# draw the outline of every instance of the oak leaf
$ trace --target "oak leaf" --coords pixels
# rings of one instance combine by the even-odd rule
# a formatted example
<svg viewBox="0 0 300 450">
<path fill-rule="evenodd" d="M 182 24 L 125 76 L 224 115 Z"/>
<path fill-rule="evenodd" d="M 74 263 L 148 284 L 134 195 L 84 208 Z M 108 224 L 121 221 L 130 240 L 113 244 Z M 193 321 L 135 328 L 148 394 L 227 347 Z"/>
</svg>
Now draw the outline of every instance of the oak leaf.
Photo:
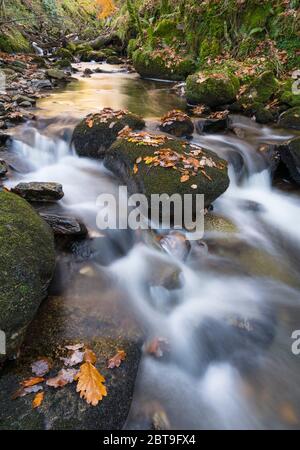
<svg viewBox="0 0 300 450">
<path fill-rule="evenodd" d="M 118 350 L 115 356 L 108 360 L 108 368 L 111 369 L 112 369 L 116 367 L 120 367 L 121 364 L 124 359 L 125 361 L 126 355 L 125 351 L 122 350 Z"/>
<path fill-rule="evenodd" d="M 34 409 L 38 408 L 42 403 L 44 399 L 44 392 L 40 392 L 38 393 L 37 393 L 33 400 L 32 405 Z"/>
<path fill-rule="evenodd" d="M 27 388 L 22 387 L 15 392 L 12 396 L 13 401 L 14 400 L 18 398 L 23 397 L 27 395 L 32 393 L 36 393 L 43 389 L 44 388 L 40 385 L 33 385 L 35 386 L 25 387 Z"/>
<path fill-rule="evenodd" d="M 86 349 L 84 355 L 84 361 L 87 362 L 92 363 L 90 364 L 95 364 L 97 359 L 96 355 L 92 350 L 88 349 Z"/>
<path fill-rule="evenodd" d="M 107 391 L 105 385 L 104 386 L 105 379 L 91 363 L 87 362 L 82 364 L 78 373 L 75 377 L 75 380 L 78 380 L 77 388 L 77 392 L 79 392 L 81 398 L 85 399 L 87 403 L 96 406 L 101 401 L 104 396 L 107 396 Z"/>
</svg>

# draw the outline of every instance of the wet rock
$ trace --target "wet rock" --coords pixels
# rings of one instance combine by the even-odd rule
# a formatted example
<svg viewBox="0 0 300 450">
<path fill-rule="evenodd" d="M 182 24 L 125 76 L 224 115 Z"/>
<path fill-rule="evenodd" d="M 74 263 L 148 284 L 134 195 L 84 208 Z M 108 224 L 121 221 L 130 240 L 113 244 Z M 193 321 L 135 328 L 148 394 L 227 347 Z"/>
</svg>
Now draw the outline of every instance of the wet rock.
<svg viewBox="0 0 300 450">
<path fill-rule="evenodd" d="M 272 179 L 275 174 L 277 170 L 280 163 L 280 152 L 278 147 L 274 145 L 268 144 L 263 144 L 259 146 L 258 151 L 264 158 L 270 171 Z"/>
<path fill-rule="evenodd" d="M 31 182 L 27 183 L 20 183 L 10 190 L 25 199 L 31 202 L 51 202 L 59 200 L 64 196 L 62 185 L 57 183 L 39 182 Z"/>
<path fill-rule="evenodd" d="M 300 184 L 300 137 L 291 140 L 286 144 L 279 146 L 279 151 L 281 160 L 287 168 L 292 180 L 298 184 Z"/>
<path fill-rule="evenodd" d="M 109 56 L 106 61 L 109 64 L 115 65 L 119 65 L 123 63 L 122 59 L 116 56 Z"/>
<path fill-rule="evenodd" d="M 124 304 L 126 300 L 122 287 L 117 286 L 115 280 L 107 279 L 99 271 L 93 276 L 78 275 L 72 282 L 63 296 L 52 297 L 43 302 L 36 317 L 29 328 L 20 359 L 3 370 L 0 379 L 0 429 L 21 429 L 34 430 L 38 429 L 101 430 L 119 430 L 123 428 L 131 405 L 137 372 L 141 354 L 141 335 Z M 96 367 L 105 378 L 108 394 L 95 408 L 87 404 L 76 391 L 76 382 L 59 389 L 45 386 L 45 399 L 40 408 L 32 410 L 32 395 L 14 400 L 10 397 L 18 389 L 19 382 L 31 375 L 30 365 L 42 355 L 52 358 L 53 368 L 48 377 L 55 376 L 62 367 L 59 350 L 66 345 L 82 343 L 94 351 L 97 358 Z M 126 352 L 126 358 L 118 369 L 107 369 L 107 362 L 120 348 Z"/>
<path fill-rule="evenodd" d="M 271 111 L 263 106 L 264 105 L 259 105 L 254 108 L 254 115 L 257 123 L 263 124 L 267 124 L 272 122 L 274 121 L 274 117 Z"/>
<path fill-rule="evenodd" d="M 243 95 L 241 99 L 242 103 L 249 104 L 265 104 L 272 96 L 276 94 L 279 88 L 279 84 L 272 71 L 265 71 L 256 78 L 248 86 L 246 91 Z"/>
<path fill-rule="evenodd" d="M 177 231 L 173 231 L 168 234 L 160 238 L 159 241 L 160 246 L 168 253 L 172 255 L 176 258 L 180 260 L 186 260 L 190 252 L 191 248 L 191 244 L 183 234 Z"/>
<path fill-rule="evenodd" d="M 90 77 L 93 73 L 93 71 L 91 69 L 87 68 L 86 68 L 83 73 L 83 76 L 88 77 Z"/>
<path fill-rule="evenodd" d="M 228 119 L 227 117 L 219 119 L 215 119 L 205 118 L 197 120 L 196 125 L 195 123 L 196 130 L 199 134 L 204 133 L 215 133 L 222 132 L 226 130 L 228 126 Z"/>
<path fill-rule="evenodd" d="M 0 195 L 0 243 L 1 249 L 0 276 L 1 289 L 0 294 L 0 329 L 6 333 L 7 354 L 5 356 L 0 355 L 0 362 L 6 358 L 10 358 L 16 355 L 23 340 L 27 328 L 34 316 L 41 302 L 45 297 L 54 271 L 55 259 L 53 235 L 47 224 L 39 217 L 27 202 L 14 194 L 2 191 Z"/>
<path fill-rule="evenodd" d="M 23 101 L 25 102 L 22 102 L 18 105 L 23 108 L 28 108 L 32 107 L 32 103 L 28 101 Z"/>
<path fill-rule="evenodd" d="M 6 144 L 9 139 L 10 139 L 10 135 L 4 133 L 0 133 L 0 147 Z"/>
<path fill-rule="evenodd" d="M 186 94 L 188 102 L 194 104 L 202 104 L 214 107 L 234 102 L 239 89 L 239 82 L 236 76 L 229 73 L 215 73 L 199 72 L 189 76 L 186 81 Z"/>
<path fill-rule="evenodd" d="M 61 236 L 75 238 L 84 238 L 87 234 L 87 230 L 84 224 L 75 218 L 63 216 L 54 215 L 52 214 L 40 213 L 40 216 L 46 221 L 53 231 L 55 236 Z"/>
<path fill-rule="evenodd" d="M 227 163 L 211 151 L 191 145 L 186 142 L 163 135 L 157 135 L 149 133 L 130 133 L 122 133 L 122 137 L 115 142 L 106 154 L 105 159 L 105 164 L 128 188 L 129 194 L 138 193 L 144 193 L 148 200 L 148 205 L 151 205 L 151 195 L 165 193 L 171 196 L 176 193 L 182 196 L 183 203 L 185 200 L 184 194 L 191 194 L 193 211 L 195 207 L 195 194 L 204 194 L 205 205 L 208 206 L 229 187 L 229 179 L 227 173 Z M 204 164 L 204 171 L 192 168 L 189 176 L 183 176 L 184 169 L 180 166 L 183 156 L 190 153 L 194 157 L 199 158 L 199 164 Z M 161 158 L 158 162 L 155 158 Z"/>
<path fill-rule="evenodd" d="M 219 214 L 211 213 L 207 213 L 204 218 L 204 227 L 205 233 L 209 232 L 228 233 L 233 233 L 237 232 L 237 229 L 234 223 L 233 223 L 228 219 L 224 217 Z"/>
<path fill-rule="evenodd" d="M 32 80 L 31 82 L 33 86 L 34 89 L 39 90 L 44 90 L 51 89 L 53 88 L 52 84 L 50 80 Z"/>
<path fill-rule="evenodd" d="M 300 130 L 300 108 L 299 106 L 290 109 L 281 114 L 279 120 L 278 125 L 283 128 Z"/>
<path fill-rule="evenodd" d="M 188 115 L 183 112 L 179 110 L 172 110 L 165 115 L 161 119 L 161 123 L 159 126 L 160 130 L 169 134 L 173 135 L 177 137 L 181 137 L 190 136 L 194 130 L 194 126 L 192 121 Z"/>
<path fill-rule="evenodd" d="M 126 126 L 128 126 L 132 129 L 141 130 L 145 125 L 145 121 L 138 116 L 126 111 L 115 111 L 109 108 L 106 108 L 99 113 L 90 115 L 77 125 L 73 133 L 72 142 L 78 155 L 86 157 L 103 158 L 108 149 L 117 138 L 119 132 Z"/>
<path fill-rule="evenodd" d="M 64 81 L 68 78 L 67 77 L 64 71 L 57 69 L 49 69 L 46 71 L 46 75 L 51 79 L 57 80 L 60 81 Z"/>
<path fill-rule="evenodd" d="M 8 171 L 8 167 L 5 161 L 4 160 L 0 160 L 0 177 L 1 177 L 5 176 Z"/>
<path fill-rule="evenodd" d="M 133 54 L 133 65 L 135 69 L 142 77 L 149 78 L 166 79 L 168 80 L 181 81 L 185 80 L 187 76 L 195 71 L 195 63 L 189 56 L 180 56 L 175 54 L 175 51 L 170 49 L 171 55 L 163 50 L 161 52 L 157 51 L 148 51 L 144 49 L 138 49 Z"/>
</svg>

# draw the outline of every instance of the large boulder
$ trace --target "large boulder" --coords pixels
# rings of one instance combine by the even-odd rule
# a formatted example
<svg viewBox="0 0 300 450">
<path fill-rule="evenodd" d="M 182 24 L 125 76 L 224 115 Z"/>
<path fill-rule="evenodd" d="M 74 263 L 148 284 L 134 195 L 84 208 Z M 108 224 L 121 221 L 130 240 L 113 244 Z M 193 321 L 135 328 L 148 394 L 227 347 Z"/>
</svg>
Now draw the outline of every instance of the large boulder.
<svg viewBox="0 0 300 450">
<path fill-rule="evenodd" d="M 265 71 L 252 81 L 247 88 L 246 92 L 242 95 L 242 103 L 255 103 L 264 104 L 270 100 L 272 96 L 273 96 L 277 93 L 279 88 L 279 84 L 272 71 Z"/>
<path fill-rule="evenodd" d="M 85 157 L 102 158 L 104 157 L 105 153 L 116 139 L 120 131 L 127 126 L 134 130 L 141 130 L 145 125 L 144 119 L 127 111 L 115 111 L 109 108 L 105 108 L 99 113 L 89 115 L 77 125 L 73 133 L 72 142 L 78 155 Z"/>
<path fill-rule="evenodd" d="M 151 194 L 164 194 L 171 195 L 177 193 L 183 197 L 184 194 L 192 194 L 195 200 L 195 194 L 204 194 L 206 207 L 218 198 L 229 187 L 229 180 L 227 172 L 227 163 L 212 152 L 164 135 L 159 135 L 147 133 L 134 133 L 124 131 L 107 153 L 105 159 L 105 166 L 120 178 L 121 182 L 127 184 L 129 193 L 142 193 L 146 195 L 150 206 Z"/>
<path fill-rule="evenodd" d="M 280 118 L 278 123 L 280 127 L 293 129 L 300 130 L 300 106 L 298 106 L 290 109 L 281 114 Z"/>
<path fill-rule="evenodd" d="M 186 83 L 186 94 L 188 102 L 194 104 L 202 104 L 214 107 L 234 102 L 236 98 L 239 88 L 239 82 L 236 76 L 229 73 L 221 72 L 214 73 L 202 72 L 198 72 L 188 77 Z"/>
<path fill-rule="evenodd" d="M 280 146 L 279 148 L 280 156 L 281 160 L 287 168 L 290 175 L 294 182 L 300 185 L 300 137 L 288 141 L 288 143 Z"/>
<path fill-rule="evenodd" d="M 135 69 L 142 77 L 147 78 L 167 79 L 168 80 L 180 81 L 185 80 L 187 76 L 195 71 L 195 62 L 188 56 L 182 56 L 180 55 L 170 48 L 166 48 L 162 50 L 148 51 L 141 49 L 137 49 L 133 54 L 133 64 Z"/>
<path fill-rule="evenodd" d="M 54 202 L 63 198 L 64 194 L 63 189 L 61 184 L 52 182 L 22 182 L 12 188 L 12 192 L 20 196 L 30 202 Z"/>
<path fill-rule="evenodd" d="M 0 296 L 0 329 L 6 333 L 6 355 L 0 355 L 0 362 L 6 358 L 10 358 L 16 355 L 24 337 L 27 328 L 34 316 L 41 302 L 46 296 L 48 286 L 52 278 L 55 265 L 55 256 L 53 235 L 49 227 L 38 215 L 24 199 L 3 190 L 0 194 L 0 245 L 1 249 L 0 276 L 1 289 Z"/>
</svg>

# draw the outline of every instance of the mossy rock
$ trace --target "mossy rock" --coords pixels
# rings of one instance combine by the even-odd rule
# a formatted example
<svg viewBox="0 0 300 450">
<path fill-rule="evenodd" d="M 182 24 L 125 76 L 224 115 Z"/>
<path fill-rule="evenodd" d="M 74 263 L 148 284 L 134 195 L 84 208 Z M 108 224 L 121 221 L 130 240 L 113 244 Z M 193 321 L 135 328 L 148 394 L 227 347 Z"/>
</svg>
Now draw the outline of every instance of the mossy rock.
<svg viewBox="0 0 300 450">
<path fill-rule="evenodd" d="M 187 76 L 195 70 L 195 63 L 191 57 L 187 56 L 180 57 L 175 55 L 175 59 L 162 50 L 163 51 L 150 51 L 139 49 L 133 53 L 133 64 L 135 69 L 142 77 L 149 78 L 165 79 L 177 81 L 185 80 Z"/>
<path fill-rule="evenodd" d="M 300 106 L 300 95 L 298 94 L 294 94 L 293 91 L 293 84 L 296 83 L 295 85 L 299 87 L 299 83 L 295 80 L 288 80 L 281 84 L 281 86 L 280 101 L 285 104 L 286 104 L 291 107 L 293 107 Z"/>
<path fill-rule="evenodd" d="M 272 71 L 266 71 L 261 74 L 249 84 L 245 93 L 242 97 L 241 101 L 246 104 L 253 103 L 258 103 L 263 104 L 267 103 L 270 99 L 278 93 L 280 86 L 277 79 Z"/>
<path fill-rule="evenodd" d="M 131 129 L 140 130 L 144 128 L 145 124 L 144 120 L 138 116 L 126 111 L 114 111 L 108 108 L 97 114 L 93 114 L 88 116 L 77 125 L 73 133 L 72 142 L 76 151 L 79 155 L 84 157 L 103 158 L 105 153 L 116 139 L 119 133 L 125 126 L 129 126 Z"/>
<path fill-rule="evenodd" d="M 64 59 L 73 60 L 73 55 L 71 51 L 67 48 L 59 48 L 54 54 L 54 56 L 60 58 Z"/>
<path fill-rule="evenodd" d="M 123 63 L 122 59 L 117 56 L 109 56 L 107 59 L 107 63 L 110 64 L 115 65 L 119 65 Z"/>
<path fill-rule="evenodd" d="M 280 127 L 290 129 L 300 130 L 300 106 L 298 106 L 288 110 L 281 114 L 278 124 Z"/>
<path fill-rule="evenodd" d="M 294 182 L 300 185 L 300 138 L 298 137 L 291 140 L 286 144 L 284 144 L 279 147 L 280 157 L 282 162 L 286 166 L 291 177 Z"/>
<path fill-rule="evenodd" d="M 207 57 L 208 58 L 214 58 L 218 55 L 219 55 L 221 49 L 220 42 L 214 37 L 210 39 L 204 39 L 201 44 L 200 46 L 199 55 L 201 63 L 203 64 Z"/>
<path fill-rule="evenodd" d="M 24 337 L 27 327 L 33 318 L 41 302 L 45 298 L 48 286 L 52 278 L 55 264 L 54 238 L 51 230 L 26 201 L 14 194 L 3 191 L 0 194 L 0 245 L 1 249 L 0 276 L 1 287 L 0 298 L 0 329 L 6 333 L 7 347 L 6 357 L 10 358 L 16 354 Z M 0 355 L 0 361 L 4 359 Z"/>
<path fill-rule="evenodd" d="M 72 63 L 70 59 L 61 59 L 63 60 L 56 61 L 54 64 L 54 66 L 60 69 L 66 69 L 71 68 Z"/>
<path fill-rule="evenodd" d="M 155 152 L 162 150 L 162 152 L 176 152 L 180 154 L 194 152 L 196 147 L 190 145 L 186 142 L 163 135 L 160 136 L 148 133 L 141 135 L 143 144 L 136 142 L 136 137 L 137 133 L 129 133 L 127 137 L 119 138 L 112 146 L 106 154 L 104 163 L 122 182 L 128 186 L 129 193 L 141 193 L 146 195 L 149 206 L 151 203 L 151 194 L 167 194 L 171 196 L 178 193 L 183 199 L 184 194 L 191 194 L 194 206 L 196 194 L 204 194 L 204 201 L 206 206 L 210 205 L 217 198 L 226 191 L 229 185 L 229 180 L 227 172 L 227 163 L 211 151 L 202 149 L 202 155 L 212 160 L 217 165 L 214 167 L 205 167 L 205 175 L 200 172 L 196 175 L 191 176 L 187 181 L 182 182 L 182 172 L 175 170 L 171 167 L 153 166 L 146 164 L 144 158 L 150 158 L 155 157 Z M 137 160 L 142 158 L 141 162 L 137 164 Z"/>
<path fill-rule="evenodd" d="M 21 52 L 30 52 L 31 50 L 31 46 L 28 40 L 17 30 L 10 30 L 10 31 L 4 34 L 4 33 L 0 35 L 0 50 L 1 50 L 8 53 Z"/>
<path fill-rule="evenodd" d="M 174 40 L 179 39 L 183 37 L 183 32 L 177 28 L 177 22 L 172 19 L 166 18 L 162 18 L 156 25 L 153 32 L 153 36 L 155 37 L 162 38 L 167 44 L 171 44 Z"/>
<path fill-rule="evenodd" d="M 84 52 L 81 56 L 81 60 L 85 62 L 95 61 L 96 62 L 101 62 L 105 60 L 106 58 L 106 56 L 104 52 L 100 50 L 98 51 L 94 50 L 92 51 Z"/>
<path fill-rule="evenodd" d="M 188 102 L 194 104 L 203 104 L 213 107 L 235 102 L 239 87 L 239 82 L 236 76 L 229 73 L 222 73 L 218 72 L 214 73 L 204 72 L 199 72 L 188 77 L 186 83 L 186 94 Z"/>
<path fill-rule="evenodd" d="M 137 39 L 130 39 L 128 43 L 127 50 L 127 54 L 129 58 L 132 58 L 132 56 L 135 50 L 137 50 L 139 46 L 138 41 Z"/>
</svg>

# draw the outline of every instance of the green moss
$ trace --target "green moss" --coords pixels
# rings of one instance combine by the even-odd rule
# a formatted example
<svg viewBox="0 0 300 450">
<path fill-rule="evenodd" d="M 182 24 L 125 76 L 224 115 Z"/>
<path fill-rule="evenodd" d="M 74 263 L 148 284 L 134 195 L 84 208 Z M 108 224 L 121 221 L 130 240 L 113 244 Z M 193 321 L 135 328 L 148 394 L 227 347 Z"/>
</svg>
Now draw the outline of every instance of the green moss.
<svg viewBox="0 0 300 450">
<path fill-rule="evenodd" d="M 30 52 L 31 48 L 30 44 L 27 40 L 18 30 L 13 30 L 15 31 L 10 31 L 5 34 L 1 34 L 0 37 L 0 50 L 10 53 L 21 52 Z"/>
<path fill-rule="evenodd" d="M 61 60 L 60 60 L 54 63 L 54 66 L 60 68 L 58 69 L 63 69 L 70 68 L 71 66 L 71 61 L 68 59 L 63 59 Z"/>
<path fill-rule="evenodd" d="M 300 85 L 295 81 L 297 80 L 289 79 L 281 84 L 280 99 L 281 102 L 288 105 L 292 107 L 300 106 L 300 95 L 298 94 L 294 94 L 293 91 L 293 83 L 296 83 L 298 87 Z"/>
<path fill-rule="evenodd" d="M 199 55 L 201 63 L 205 61 L 206 58 L 214 58 L 220 53 L 221 47 L 219 41 L 214 37 L 210 39 L 204 39 L 201 44 L 200 47 Z"/>
<path fill-rule="evenodd" d="M 187 100 L 191 103 L 201 103 L 213 107 L 233 102 L 235 100 L 239 87 L 239 79 L 229 72 L 225 73 L 212 72 L 204 71 L 204 72 L 193 74 L 188 77 L 186 83 L 186 90 Z"/>
<path fill-rule="evenodd" d="M 71 51 L 69 49 L 65 48 L 60 48 L 55 52 L 54 56 L 57 57 L 65 59 L 69 59 L 71 61 L 73 59 L 73 55 Z"/>
<path fill-rule="evenodd" d="M 152 52 L 138 49 L 133 54 L 133 63 L 136 70 L 141 76 L 148 78 L 170 79 L 171 80 L 178 81 L 185 80 L 186 77 L 195 70 L 195 62 L 189 57 L 184 57 L 180 58 L 178 54 L 175 60 L 168 57 L 168 56 L 163 50 L 160 52 Z"/>
<path fill-rule="evenodd" d="M 255 4 L 256 2 L 249 2 L 241 18 L 242 28 L 242 33 L 243 31 L 247 34 L 252 32 L 257 29 L 263 29 L 267 23 L 268 17 L 271 11 L 272 6 L 270 1 L 267 0 L 263 2 L 257 2 L 260 4 Z"/>
<path fill-rule="evenodd" d="M 127 54 L 129 58 L 132 58 L 132 56 L 134 52 L 138 48 L 139 44 L 137 39 L 130 39 L 127 48 Z"/>
<path fill-rule="evenodd" d="M 265 71 L 260 75 L 252 81 L 248 87 L 247 91 L 243 97 L 243 99 L 246 103 L 249 102 L 261 103 L 262 104 L 266 103 L 272 96 L 276 95 L 279 89 L 279 84 L 272 71 Z"/>
</svg>

